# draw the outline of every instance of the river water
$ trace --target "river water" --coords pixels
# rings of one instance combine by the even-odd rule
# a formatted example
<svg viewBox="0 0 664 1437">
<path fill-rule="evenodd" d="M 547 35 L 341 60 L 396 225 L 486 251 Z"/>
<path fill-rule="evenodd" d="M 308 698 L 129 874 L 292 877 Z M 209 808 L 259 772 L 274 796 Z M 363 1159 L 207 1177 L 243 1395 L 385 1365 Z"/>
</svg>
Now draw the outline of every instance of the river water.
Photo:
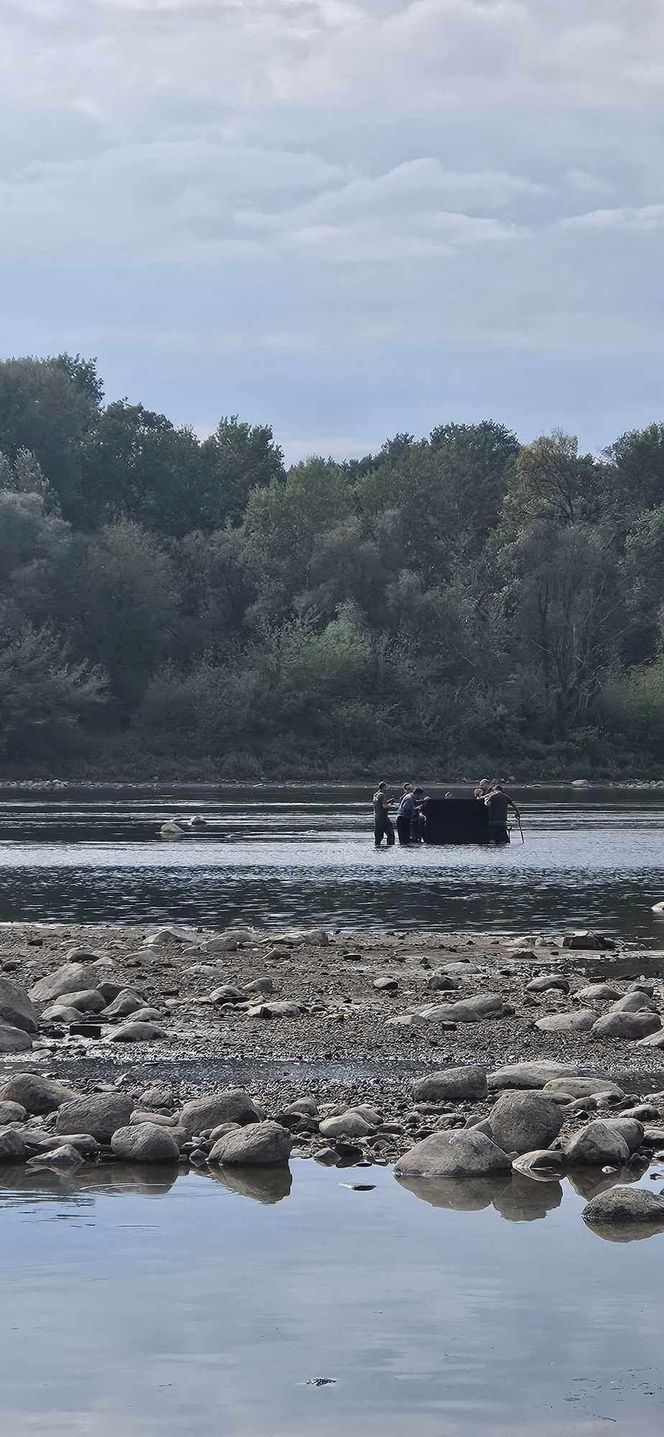
<svg viewBox="0 0 664 1437">
<path fill-rule="evenodd" d="M 0 1260 L 2 1267 L 0 1420 L 9 1437 L 225 1437 L 555 1437 L 589 1437 L 612 1431 L 622 1437 L 653 1437 L 664 1428 L 661 1345 L 664 1305 L 661 1271 L 664 1235 L 626 1244 L 608 1242 L 587 1229 L 579 1216 L 585 1200 L 569 1183 L 501 1182 L 490 1188 L 430 1184 L 428 1201 L 400 1185 L 386 1168 L 327 1170 L 300 1160 L 292 1163 L 292 1175 L 179 1176 L 118 1168 L 90 1170 L 82 1180 L 10 1172 L 0 1192 Z M 374 1186 L 360 1193 L 342 1184 L 361 1180 Z"/>
<path fill-rule="evenodd" d="M 319 923 L 344 927 L 443 928 L 507 933 L 585 925 L 664 947 L 664 921 L 651 913 L 653 903 L 664 899 L 664 793 L 658 792 L 552 789 L 517 795 L 524 811 L 524 845 L 516 831 L 508 848 L 455 847 L 373 851 L 369 790 L 350 787 L 318 790 L 282 788 L 236 789 L 188 797 L 182 791 L 7 795 L 0 796 L 0 920 L 55 918 L 68 921 L 170 921 L 222 925 L 240 922 L 278 927 Z M 164 819 L 201 813 L 209 824 L 204 833 L 175 844 L 162 842 L 157 834 Z"/>
</svg>

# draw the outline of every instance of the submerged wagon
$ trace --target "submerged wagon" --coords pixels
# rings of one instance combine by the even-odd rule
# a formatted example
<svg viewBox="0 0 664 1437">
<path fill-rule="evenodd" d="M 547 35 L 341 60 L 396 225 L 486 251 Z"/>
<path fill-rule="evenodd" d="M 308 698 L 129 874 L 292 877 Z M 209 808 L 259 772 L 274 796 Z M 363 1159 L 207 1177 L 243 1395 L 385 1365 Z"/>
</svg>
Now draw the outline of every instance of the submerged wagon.
<svg viewBox="0 0 664 1437">
<path fill-rule="evenodd" d="M 437 798 L 427 797 L 422 806 L 422 835 L 425 843 L 433 845 L 460 844 L 487 844 L 496 838 L 495 830 L 490 830 L 489 810 L 486 805 L 474 798 Z M 510 842 L 506 827 L 501 842 Z"/>
</svg>

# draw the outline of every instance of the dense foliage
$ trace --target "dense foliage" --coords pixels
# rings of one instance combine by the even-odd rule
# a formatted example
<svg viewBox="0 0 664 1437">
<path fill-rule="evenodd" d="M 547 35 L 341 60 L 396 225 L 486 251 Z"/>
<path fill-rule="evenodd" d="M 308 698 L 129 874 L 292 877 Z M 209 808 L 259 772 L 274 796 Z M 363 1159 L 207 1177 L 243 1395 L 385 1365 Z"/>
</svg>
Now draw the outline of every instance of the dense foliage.
<svg viewBox="0 0 664 1437">
<path fill-rule="evenodd" d="M 0 362 L 0 757 L 4 772 L 241 777 L 418 773 L 429 776 L 497 768 L 523 777 L 549 774 L 653 772 L 664 749 L 664 424 L 622 436 L 600 459 L 579 452 L 576 440 L 559 432 L 523 446 L 500 423 L 443 424 L 422 441 L 400 433 L 376 454 L 346 464 L 316 456 L 287 470 L 270 428 L 224 418 L 206 440 L 135 403 L 105 403 L 94 362 L 63 357 Z"/>
</svg>

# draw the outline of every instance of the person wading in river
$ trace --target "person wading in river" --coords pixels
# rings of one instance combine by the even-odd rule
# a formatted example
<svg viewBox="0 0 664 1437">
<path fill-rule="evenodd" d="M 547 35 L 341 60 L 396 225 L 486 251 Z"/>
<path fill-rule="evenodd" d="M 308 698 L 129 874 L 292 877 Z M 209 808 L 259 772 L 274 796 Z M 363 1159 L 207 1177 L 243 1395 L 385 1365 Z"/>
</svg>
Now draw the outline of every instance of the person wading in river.
<svg viewBox="0 0 664 1437">
<path fill-rule="evenodd" d="M 374 820 L 374 839 L 376 849 L 380 848 L 384 836 L 388 847 L 393 846 L 395 842 L 394 828 L 389 815 L 389 809 L 390 801 L 387 795 L 387 787 L 385 782 L 381 782 L 373 796 Z"/>
<path fill-rule="evenodd" d="M 484 798 L 484 802 L 489 811 L 489 843 L 504 844 L 509 843 L 509 837 L 507 829 L 508 810 L 512 809 L 520 822 L 520 812 L 516 804 L 504 791 L 500 785 L 496 783 Z"/>
<path fill-rule="evenodd" d="M 412 824 L 415 807 L 415 802 L 411 783 L 404 783 L 402 796 L 396 818 L 396 825 L 400 846 L 406 846 L 410 845 Z"/>
</svg>

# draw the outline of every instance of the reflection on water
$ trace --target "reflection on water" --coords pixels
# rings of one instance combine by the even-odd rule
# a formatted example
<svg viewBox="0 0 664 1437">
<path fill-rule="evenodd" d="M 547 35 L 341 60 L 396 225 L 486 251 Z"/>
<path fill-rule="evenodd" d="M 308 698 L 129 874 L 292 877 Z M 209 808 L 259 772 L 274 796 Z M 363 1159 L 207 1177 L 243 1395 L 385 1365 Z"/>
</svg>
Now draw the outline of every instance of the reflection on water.
<svg viewBox="0 0 664 1437">
<path fill-rule="evenodd" d="M 546 791 L 523 796 L 525 845 L 517 837 L 509 848 L 425 848 L 374 852 L 368 791 L 348 788 L 328 791 L 239 791 L 219 799 L 161 795 L 70 798 L 6 797 L 0 802 L 0 919 L 56 917 L 74 921 L 172 920 L 208 924 L 252 921 L 273 926 L 308 923 L 514 931 L 580 924 L 664 944 L 664 922 L 651 913 L 652 904 L 664 897 L 664 796 L 660 793 Z M 177 844 L 164 844 L 156 835 L 164 818 L 198 812 L 207 817 L 208 829 Z"/>
<path fill-rule="evenodd" d="M 662 1431 L 661 1332 L 664 1304 L 659 1268 L 664 1238 L 629 1244 L 603 1241 L 580 1220 L 583 1201 L 568 1183 L 504 1176 L 489 1184 L 397 1182 L 389 1170 L 372 1169 L 373 1191 L 354 1192 L 340 1184 L 340 1174 L 299 1160 L 288 1173 L 213 1178 L 196 1173 L 177 1178 L 118 1166 L 86 1170 L 76 1178 L 16 1169 L 0 1176 L 0 1257 L 2 1271 L 0 1419 L 11 1437 L 176 1437 L 223 1433 L 225 1437 L 411 1434 L 420 1437 L 474 1437 L 480 1433 L 568 1437 L 608 1430 L 628 1436 Z M 325 1388 L 308 1385 L 315 1376 L 333 1379 Z"/>
</svg>

